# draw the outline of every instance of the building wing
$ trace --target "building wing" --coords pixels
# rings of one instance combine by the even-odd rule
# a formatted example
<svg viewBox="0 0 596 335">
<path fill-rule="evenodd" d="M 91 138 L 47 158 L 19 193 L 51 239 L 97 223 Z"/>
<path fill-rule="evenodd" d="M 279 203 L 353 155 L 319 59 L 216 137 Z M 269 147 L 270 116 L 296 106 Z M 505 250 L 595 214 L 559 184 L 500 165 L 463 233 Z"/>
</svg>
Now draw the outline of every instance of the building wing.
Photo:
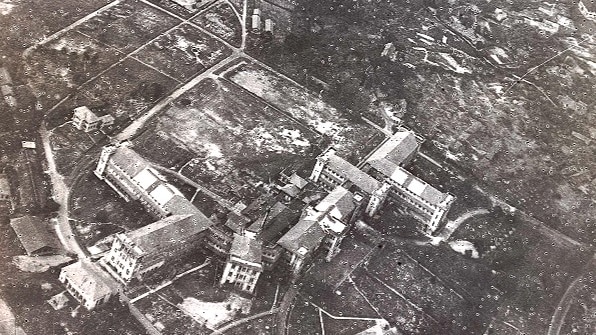
<svg viewBox="0 0 596 335">
<path fill-rule="evenodd" d="M 173 215 L 160 220 L 125 234 L 136 246 L 140 248 L 142 253 L 152 254 L 172 245 L 174 243 L 182 243 L 194 237 L 198 234 L 208 229 L 214 223 L 201 212 L 197 210 L 194 214 Z"/>
<path fill-rule="evenodd" d="M 369 163 L 377 161 L 377 164 L 385 165 L 386 164 L 399 166 L 403 164 L 416 153 L 419 145 L 413 132 L 409 131 L 401 131 L 396 133 L 386 141 L 370 155 L 367 161 Z"/>
<path fill-rule="evenodd" d="M 330 154 L 328 158 L 328 168 L 351 182 L 363 191 L 368 193 L 372 193 L 380 187 L 380 182 L 375 179 L 374 178 L 347 161 L 340 157 L 334 154 Z"/>
</svg>

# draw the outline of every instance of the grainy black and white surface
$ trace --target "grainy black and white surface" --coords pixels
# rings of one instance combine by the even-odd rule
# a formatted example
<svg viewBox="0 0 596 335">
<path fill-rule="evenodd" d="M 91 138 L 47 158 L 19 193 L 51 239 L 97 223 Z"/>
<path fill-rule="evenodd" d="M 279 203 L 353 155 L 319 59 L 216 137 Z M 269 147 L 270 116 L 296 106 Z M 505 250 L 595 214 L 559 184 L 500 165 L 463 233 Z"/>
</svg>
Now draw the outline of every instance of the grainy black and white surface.
<svg viewBox="0 0 596 335">
<path fill-rule="evenodd" d="M 596 334 L 596 227 L 596 5 L 593 0 L 444 0 L 95 0 L 0 0 L 0 334 L 308 334 L 548 335 Z"/>
</svg>

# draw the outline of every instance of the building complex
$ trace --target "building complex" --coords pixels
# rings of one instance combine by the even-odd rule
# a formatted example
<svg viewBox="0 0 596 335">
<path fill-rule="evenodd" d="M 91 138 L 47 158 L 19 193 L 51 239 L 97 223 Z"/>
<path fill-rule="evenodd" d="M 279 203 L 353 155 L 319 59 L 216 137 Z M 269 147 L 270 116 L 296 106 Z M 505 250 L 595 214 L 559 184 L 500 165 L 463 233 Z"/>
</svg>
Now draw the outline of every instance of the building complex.
<svg viewBox="0 0 596 335">
<path fill-rule="evenodd" d="M 425 233 L 431 234 L 439 227 L 454 200 L 452 195 L 440 191 L 415 176 L 404 168 L 417 153 L 421 140 L 411 131 L 404 130 L 395 133 L 356 166 L 336 154 L 334 148 L 329 148 L 318 156 L 310 177 L 311 183 L 296 174 L 282 178 L 287 183 L 273 188 L 274 192 L 264 195 L 240 210 L 230 211 L 225 218 L 207 217 L 187 199 L 143 158 L 125 143 L 104 147 L 94 173 L 127 201 L 137 201 L 156 218 L 155 222 L 135 230 L 114 235 L 111 249 L 98 262 L 120 285 L 127 285 L 133 280 L 142 281 L 149 274 L 167 264 L 175 264 L 182 254 L 192 252 L 201 248 L 210 252 L 224 264 L 219 285 L 230 285 L 239 291 L 254 294 L 259 279 L 264 272 L 284 264 L 291 270 L 294 278 L 298 277 L 310 260 L 319 255 L 329 262 L 339 251 L 342 241 L 355 221 L 364 214 L 374 216 L 389 198 L 404 212 L 419 220 Z M 305 195 L 309 189 L 320 196 Z M 69 277 L 65 275 L 62 281 L 69 282 Z"/>
</svg>

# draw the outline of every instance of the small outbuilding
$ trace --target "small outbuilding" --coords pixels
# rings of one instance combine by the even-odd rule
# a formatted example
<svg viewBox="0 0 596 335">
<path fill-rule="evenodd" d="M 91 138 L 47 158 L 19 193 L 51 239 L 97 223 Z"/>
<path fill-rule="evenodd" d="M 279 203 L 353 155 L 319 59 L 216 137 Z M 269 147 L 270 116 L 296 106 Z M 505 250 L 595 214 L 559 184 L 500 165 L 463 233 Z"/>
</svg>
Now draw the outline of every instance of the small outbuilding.
<svg viewBox="0 0 596 335">
<path fill-rule="evenodd" d="M 20 241 L 28 256 L 33 256 L 50 255 L 58 253 L 61 249 L 60 244 L 54 232 L 50 228 L 50 223 L 40 217 L 32 216 L 22 216 L 24 217 L 15 218 L 10 220 L 10 224 Z"/>
</svg>

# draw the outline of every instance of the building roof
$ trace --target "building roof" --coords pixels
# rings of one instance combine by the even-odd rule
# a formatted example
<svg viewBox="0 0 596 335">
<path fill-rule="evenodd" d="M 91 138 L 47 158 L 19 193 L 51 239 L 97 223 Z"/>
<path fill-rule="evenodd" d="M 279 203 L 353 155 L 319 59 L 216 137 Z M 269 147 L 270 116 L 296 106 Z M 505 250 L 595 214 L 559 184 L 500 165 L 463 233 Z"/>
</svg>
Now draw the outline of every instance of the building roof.
<svg viewBox="0 0 596 335">
<path fill-rule="evenodd" d="M 340 220 L 344 220 L 352 213 L 356 206 L 354 202 L 353 194 L 343 187 L 339 186 L 333 190 L 324 198 L 316 205 L 315 209 L 320 212 L 329 212 L 330 215 Z"/>
<path fill-rule="evenodd" d="M 147 190 L 158 181 L 162 179 L 158 173 L 153 169 L 149 167 L 147 168 L 142 170 L 137 174 L 133 177 L 133 179 L 142 189 Z"/>
<path fill-rule="evenodd" d="M 113 153 L 110 158 L 110 162 L 116 165 L 125 172 L 128 176 L 135 176 L 143 170 L 151 166 L 150 164 L 140 155 L 130 148 L 124 145 L 120 145 L 115 148 Z"/>
<path fill-rule="evenodd" d="M 338 219 L 329 214 L 324 214 L 319 221 L 319 223 L 323 230 L 328 233 L 336 235 L 339 235 L 345 231 L 347 227 L 347 225 Z"/>
<path fill-rule="evenodd" d="M 249 265 L 260 265 L 262 261 L 262 247 L 261 241 L 253 238 L 238 234 L 234 234 L 234 238 L 230 250 L 230 258 L 233 259 L 243 261 L 246 263 L 252 263 Z"/>
<path fill-rule="evenodd" d="M 172 244 L 181 242 L 191 237 L 208 229 L 214 223 L 201 212 L 197 210 L 195 214 L 173 215 L 165 218 L 125 234 L 136 246 L 140 248 L 142 253 L 152 253 Z"/>
<path fill-rule="evenodd" d="M 367 160 L 367 162 L 378 161 L 388 161 L 383 163 L 387 164 L 388 163 L 396 165 L 400 165 L 417 150 L 419 145 L 416 139 L 415 134 L 411 131 L 398 131 L 374 151 Z"/>
<path fill-rule="evenodd" d="M 201 213 L 201 211 L 196 207 L 187 199 L 183 195 L 175 194 L 163 207 L 173 215 L 177 215 L 192 214 Z"/>
<path fill-rule="evenodd" d="M 375 179 L 352 164 L 340 157 L 336 155 L 334 150 L 328 152 L 328 159 L 327 166 L 331 169 L 351 182 L 363 191 L 368 193 L 372 193 L 380 187 L 380 182 Z"/>
<path fill-rule="evenodd" d="M 9 184 L 7 176 L 4 174 L 0 174 L 0 196 L 4 195 L 5 196 L 9 196 L 11 195 L 10 184 Z"/>
<path fill-rule="evenodd" d="M 270 209 L 269 214 L 265 223 L 265 226 L 261 232 L 260 237 L 266 243 L 274 242 L 281 237 L 290 224 L 295 223 L 299 219 L 301 212 L 300 208 L 292 208 L 293 206 L 289 207 L 278 202 Z"/>
<path fill-rule="evenodd" d="M 95 266 L 84 261 L 79 261 L 65 267 L 61 270 L 68 282 L 79 289 L 88 298 L 93 301 L 97 301 L 114 292 L 113 287 L 115 285 L 110 277 L 100 269 L 96 269 Z"/>
<path fill-rule="evenodd" d="M 9 95 L 14 95 L 14 92 L 12 86 L 8 85 L 1 85 L 0 87 L 0 91 L 4 96 Z"/>
<path fill-rule="evenodd" d="M 308 184 L 307 180 L 306 180 L 298 175 L 294 172 L 290 177 L 290 183 L 296 186 L 297 188 L 302 189 Z"/>
<path fill-rule="evenodd" d="M 101 119 L 86 106 L 81 106 L 74 109 L 74 116 L 88 123 L 92 123 L 96 122 L 100 120 Z"/>
<path fill-rule="evenodd" d="M 449 195 L 438 190 L 424 181 L 411 174 L 410 172 L 398 166 L 393 173 L 388 176 L 389 178 L 416 195 L 433 205 L 438 205 Z"/>
<path fill-rule="evenodd" d="M 154 188 L 149 194 L 154 200 L 162 206 L 166 205 L 169 202 L 177 195 L 182 197 L 182 195 L 178 189 L 166 183 L 161 183 Z"/>
<path fill-rule="evenodd" d="M 8 71 L 5 67 L 0 67 L 0 85 L 12 84 L 12 80 L 10 75 Z"/>
<path fill-rule="evenodd" d="M 225 223 L 225 226 L 229 228 L 233 231 L 237 233 L 241 233 L 246 227 L 246 226 L 250 221 L 251 220 L 246 217 L 241 215 L 239 215 L 234 212 L 230 212 L 227 217 L 227 219 Z"/>
<path fill-rule="evenodd" d="M 319 214 L 313 211 L 314 212 L 307 213 L 291 229 L 276 242 L 285 249 L 296 254 L 305 255 L 312 252 L 317 249 L 326 235 L 319 223 Z"/>
<path fill-rule="evenodd" d="M 36 149 L 36 143 L 33 141 L 21 141 L 21 144 L 22 148 L 31 149 Z"/>
<path fill-rule="evenodd" d="M 101 116 L 100 119 L 102 120 L 103 124 L 109 123 L 113 123 L 115 120 L 115 119 L 112 115 L 108 114 L 107 115 Z"/>
<path fill-rule="evenodd" d="M 49 229 L 49 224 L 41 218 L 33 216 L 22 216 L 24 217 L 15 218 L 10 220 L 10 224 L 21 242 L 28 255 L 34 255 L 44 250 L 51 251 L 56 251 L 60 249 L 60 244 L 55 236 Z"/>
<path fill-rule="evenodd" d="M 278 189 L 291 197 L 297 197 L 300 193 L 301 189 L 297 186 L 293 184 L 290 183 L 283 186 L 277 186 Z"/>
</svg>

